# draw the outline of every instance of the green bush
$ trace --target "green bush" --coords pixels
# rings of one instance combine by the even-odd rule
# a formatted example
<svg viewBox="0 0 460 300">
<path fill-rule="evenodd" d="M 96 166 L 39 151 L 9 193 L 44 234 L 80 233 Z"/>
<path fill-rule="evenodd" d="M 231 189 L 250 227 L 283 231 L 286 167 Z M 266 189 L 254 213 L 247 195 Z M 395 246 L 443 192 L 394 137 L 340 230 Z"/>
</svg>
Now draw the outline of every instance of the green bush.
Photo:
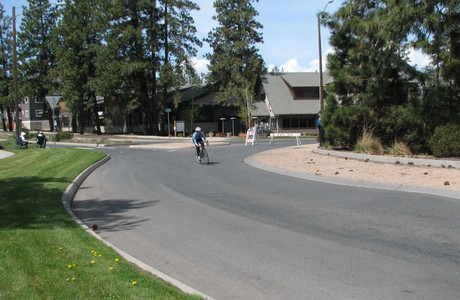
<svg viewBox="0 0 460 300">
<path fill-rule="evenodd" d="M 58 141 L 59 141 L 71 139 L 73 138 L 73 133 L 71 132 L 59 132 L 61 133 L 57 133 L 55 137 L 57 142 Z"/>
<path fill-rule="evenodd" d="M 429 141 L 429 145 L 435 157 L 451 157 L 460 156 L 460 126 L 456 124 L 449 124 L 437 127 L 433 135 Z"/>
<path fill-rule="evenodd" d="M 327 106 L 322 117 L 322 123 L 325 128 L 325 134 L 326 140 L 333 146 L 340 146 L 351 147 L 356 144 L 359 138 L 360 138 L 365 127 L 370 125 L 370 120 L 373 120 L 372 112 L 368 107 L 358 106 L 342 106 L 344 107 L 328 108 Z"/>
</svg>

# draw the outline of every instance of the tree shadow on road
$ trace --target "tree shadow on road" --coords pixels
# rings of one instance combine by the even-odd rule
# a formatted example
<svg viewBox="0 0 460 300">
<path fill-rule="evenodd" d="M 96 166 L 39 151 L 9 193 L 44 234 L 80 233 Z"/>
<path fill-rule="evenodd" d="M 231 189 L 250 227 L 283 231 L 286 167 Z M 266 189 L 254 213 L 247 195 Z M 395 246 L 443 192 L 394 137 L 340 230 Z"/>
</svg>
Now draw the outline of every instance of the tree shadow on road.
<svg viewBox="0 0 460 300">
<path fill-rule="evenodd" d="M 84 223 L 91 228 L 93 225 L 97 225 L 98 229 L 102 229 L 106 231 L 122 231 L 131 230 L 137 227 L 141 223 L 148 221 L 150 218 L 140 218 L 134 217 L 127 212 L 153 206 L 160 202 L 160 200 L 142 201 L 134 199 L 129 200 L 123 199 L 110 199 L 106 200 L 94 199 L 89 199 L 87 200 L 80 200 L 73 203 L 72 209 L 75 215 Z"/>
</svg>

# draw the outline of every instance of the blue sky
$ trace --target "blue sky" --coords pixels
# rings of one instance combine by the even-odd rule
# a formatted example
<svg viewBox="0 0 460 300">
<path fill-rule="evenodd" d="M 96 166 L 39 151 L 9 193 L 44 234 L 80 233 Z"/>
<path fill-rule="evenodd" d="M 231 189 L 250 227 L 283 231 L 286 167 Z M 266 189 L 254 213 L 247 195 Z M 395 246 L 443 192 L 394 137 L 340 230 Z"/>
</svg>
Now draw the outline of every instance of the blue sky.
<svg viewBox="0 0 460 300">
<path fill-rule="evenodd" d="M 259 52 L 265 61 L 267 67 L 270 71 L 275 66 L 287 72 L 314 72 L 319 70 L 318 35 L 317 13 L 321 11 L 326 7 L 326 12 L 333 13 L 341 5 L 344 0 L 335 0 L 328 5 L 328 0 L 289 0 L 285 1 L 275 0 L 261 0 L 253 3 L 260 15 L 256 18 L 263 26 L 262 32 L 264 43 L 257 45 Z M 203 40 L 217 23 L 211 19 L 215 12 L 213 5 L 213 0 L 194 0 L 202 9 L 193 13 L 199 38 Z M 199 50 L 198 55 L 194 60 L 195 66 L 199 73 L 206 72 L 206 66 L 207 62 L 204 58 L 205 53 L 212 51 L 205 42 L 203 48 Z M 323 62 L 323 68 L 326 69 L 326 62 L 325 55 L 332 50 L 328 42 L 330 34 L 326 27 L 321 27 Z M 19 7 L 28 3 L 26 0 L 0 0 L 4 7 L 6 14 L 11 15 L 13 5 Z M 411 60 L 419 66 L 427 65 L 426 58 L 418 53 L 411 53 Z M 23 9 L 17 8 L 16 13 L 21 14 Z"/>
</svg>

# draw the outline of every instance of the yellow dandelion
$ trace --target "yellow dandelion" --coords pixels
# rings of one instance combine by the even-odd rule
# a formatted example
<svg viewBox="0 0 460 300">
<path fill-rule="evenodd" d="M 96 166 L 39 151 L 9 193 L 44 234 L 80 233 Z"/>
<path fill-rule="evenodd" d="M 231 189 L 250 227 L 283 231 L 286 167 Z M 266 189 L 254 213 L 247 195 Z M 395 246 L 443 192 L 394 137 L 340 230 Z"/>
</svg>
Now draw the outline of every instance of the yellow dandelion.
<svg viewBox="0 0 460 300">
<path fill-rule="evenodd" d="M 134 286 L 135 286 L 139 283 L 137 281 L 133 281 L 130 283 Z"/>
<path fill-rule="evenodd" d="M 91 260 L 91 264 L 95 264 L 97 262 L 95 260 Z"/>
<path fill-rule="evenodd" d="M 62 251 L 63 249 L 63 247 L 59 247 L 59 250 Z"/>
<path fill-rule="evenodd" d="M 101 257 L 103 255 L 99 254 L 98 253 L 98 257 Z"/>
<path fill-rule="evenodd" d="M 114 268 L 113 266 L 109 266 L 108 268 L 111 272 Z"/>
<path fill-rule="evenodd" d="M 95 250 L 93 253 L 93 256 L 97 256 L 98 254 Z"/>
<path fill-rule="evenodd" d="M 76 278 L 74 277 L 73 276 L 71 280 L 73 281 L 76 281 Z"/>
<path fill-rule="evenodd" d="M 114 261 L 118 263 L 119 262 L 119 258 L 115 258 Z"/>
<path fill-rule="evenodd" d="M 70 278 L 66 278 L 66 280 L 68 283 L 71 279 Z"/>
</svg>

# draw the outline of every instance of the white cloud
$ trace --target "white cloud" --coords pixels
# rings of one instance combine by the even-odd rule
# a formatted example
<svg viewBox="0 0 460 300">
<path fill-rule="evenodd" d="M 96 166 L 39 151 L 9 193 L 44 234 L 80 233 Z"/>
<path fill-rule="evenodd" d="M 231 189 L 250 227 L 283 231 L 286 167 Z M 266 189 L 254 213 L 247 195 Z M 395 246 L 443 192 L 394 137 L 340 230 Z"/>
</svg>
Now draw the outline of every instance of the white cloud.
<svg viewBox="0 0 460 300">
<path fill-rule="evenodd" d="M 300 72 L 302 71 L 302 67 L 299 63 L 297 59 L 298 58 L 292 58 L 287 62 L 279 67 L 280 71 L 289 72 Z"/>
<path fill-rule="evenodd" d="M 430 65 L 430 57 L 425 54 L 419 50 L 417 50 L 413 48 L 411 48 L 408 55 L 409 59 L 409 63 L 418 68 L 416 69 L 422 69 Z"/>
<path fill-rule="evenodd" d="M 192 63 L 198 75 L 201 75 L 202 73 L 207 74 L 209 71 L 207 65 L 209 65 L 209 60 L 205 59 L 199 59 L 195 57 L 192 58 Z"/>
<path fill-rule="evenodd" d="M 316 58 L 307 62 L 304 66 L 300 63 L 298 58 L 292 58 L 277 68 L 281 71 L 288 72 L 319 72 L 319 58 Z M 334 49 L 330 48 L 322 55 L 323 72 L 327 69 L 327 54 L 332 53 Z M 273 70 L 275 66 L 274 64 L 268 64 L 268 71 Z"/>
</svg>

